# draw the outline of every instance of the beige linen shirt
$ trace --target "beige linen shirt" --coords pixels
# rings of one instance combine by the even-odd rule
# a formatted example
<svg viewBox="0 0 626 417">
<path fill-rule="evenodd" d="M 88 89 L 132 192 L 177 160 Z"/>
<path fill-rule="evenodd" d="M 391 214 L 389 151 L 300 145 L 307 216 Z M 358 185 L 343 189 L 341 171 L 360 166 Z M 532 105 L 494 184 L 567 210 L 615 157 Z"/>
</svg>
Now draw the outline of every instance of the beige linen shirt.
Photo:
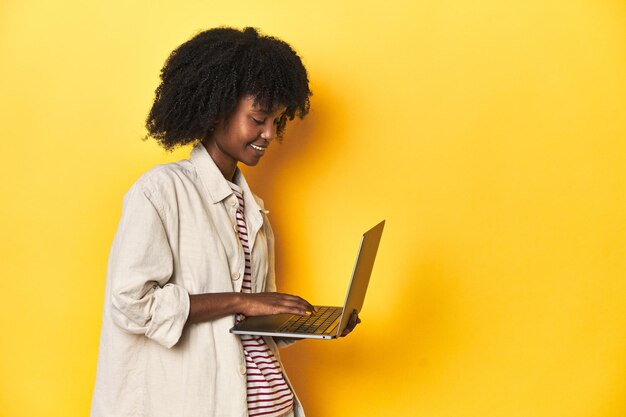
<svg viewBox="0 0 626 417">
<path fill-rule="evenodd" d="M 130 189 L 124 199 L 122 215 L 109 258 L 97 373 L 91 409 L 91 417 L 180 417 L 247 416 L 246 381 L 246 366 L 240 338 L 228 332 L 234 324 L 234 315 L 203 323 L 186 325 L 189 309 L 189 294 L 228 292 L 240 292 L 244 275 L 245 257 L 237 235 L 236 219 L 237 198 L 204 147 L 200 143 L 192 151 L 190 159 L 155 167 L 142 176 Z M 234 181 L 243 188 L 251 248 L 252 284 L 255 292 L 275 291 L 273 234 L 262 201 L 252 194 L 242 174 L 237 170 Z M 271 337 L 265 339 L 278 358 L 277 345 Z M 304 415 L 297 397 L 294 407 L 296 417 Z"/>
</svg>

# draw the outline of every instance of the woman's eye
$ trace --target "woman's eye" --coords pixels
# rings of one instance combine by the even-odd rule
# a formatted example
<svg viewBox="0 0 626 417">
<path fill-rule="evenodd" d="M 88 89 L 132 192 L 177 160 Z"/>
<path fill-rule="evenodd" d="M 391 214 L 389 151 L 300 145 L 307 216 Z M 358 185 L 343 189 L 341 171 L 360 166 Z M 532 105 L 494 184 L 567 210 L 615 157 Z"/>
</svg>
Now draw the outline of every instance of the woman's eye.
<svg viewBox="0 0 626 417">
<path fill-rule="evenodd" d="M 264 124 L 265 122 L 265 120 L 259 120 L 253 117 L 252 119 L 255 124 L 260 125 Z"/>
</svg>

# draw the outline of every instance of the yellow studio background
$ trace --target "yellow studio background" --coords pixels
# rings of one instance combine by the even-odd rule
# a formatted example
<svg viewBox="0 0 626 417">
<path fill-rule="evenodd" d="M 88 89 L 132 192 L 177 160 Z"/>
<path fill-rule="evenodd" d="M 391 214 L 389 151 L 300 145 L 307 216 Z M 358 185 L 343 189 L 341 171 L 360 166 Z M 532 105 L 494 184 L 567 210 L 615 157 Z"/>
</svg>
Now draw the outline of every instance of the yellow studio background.
<svg viewBox="0 0 626 417">
<path fill-rule="evenodd" d="M 303 341 L 283 352 L 285 363 L 309 416 L 546 417 L 618 417 L 626 413 L 626 3 L 613 0 L 506 0 L 253 2 L 157 1 L 60 2 L 3 0 L 0 4 L 1 241 L 0 324 L 0 417 L 87 416 L 94 382 L 107 256 L 119 217 L 123 194 L 140 174 L 156 164 L 187 157 L 189 148 L 168 153 L 141 138 L 161 66 L 171 50 L 200 30 L 219 25 L 256 26 L 293 44 L 309 69 L 314 95 L 310 117 L 289 127 L 283 145 L 274 144 L 258 168 L 244 170 L 257 193 L 266 200 L 278 239 L 280 287 L 319 303 L 342 303 L 360 232 L 384 218 L 387 224 L 359 328 L 348 338 L 333 342 Z"/>
</svg>

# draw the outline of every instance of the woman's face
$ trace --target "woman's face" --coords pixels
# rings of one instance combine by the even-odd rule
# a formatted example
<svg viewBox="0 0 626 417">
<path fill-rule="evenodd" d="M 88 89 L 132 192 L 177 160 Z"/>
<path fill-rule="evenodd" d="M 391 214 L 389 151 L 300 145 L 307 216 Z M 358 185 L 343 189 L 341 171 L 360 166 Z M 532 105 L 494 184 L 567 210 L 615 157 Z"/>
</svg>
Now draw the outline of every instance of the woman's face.
<svg viewBox="0 0 626 417">
<path fill-rule="evenodd" d="M 240 100 L 230 119 L 226 122 L 222 121 L 217 126 L 210 137 L 206 138 L 203 142 L 207 150 L 223 173 L 233 171 L 237 163 L 241 162 L 249 166 L 256 165 L 276 136 L 276 124 L 285 110 L 283 106 L 272 110 L 263 108 L 256 103 L 253 97 L 247 96 Z"/>
</svg>

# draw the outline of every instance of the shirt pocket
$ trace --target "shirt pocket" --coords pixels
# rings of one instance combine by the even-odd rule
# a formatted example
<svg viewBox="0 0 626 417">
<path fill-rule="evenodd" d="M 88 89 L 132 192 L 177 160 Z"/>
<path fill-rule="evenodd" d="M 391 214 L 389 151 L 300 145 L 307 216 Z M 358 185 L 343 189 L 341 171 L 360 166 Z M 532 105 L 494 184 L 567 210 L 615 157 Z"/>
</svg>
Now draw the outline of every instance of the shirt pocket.
<svg viewBox="0 0 626 417">
<path fill-rule="evenodd" d="M 239 243 L 228 217 L 219 216 L 216 220 L 216 213 L 207 213 L 207 216 L 199 216 L 192 222 L 181 223 L 179 238 L 179 262 L 183 285 L 192 293 L 202 293 L 229 292 L 233 291 L 233 283 L 234 271 L 241 269 L 243 275 L 243 257 Z"/>
</svg>

